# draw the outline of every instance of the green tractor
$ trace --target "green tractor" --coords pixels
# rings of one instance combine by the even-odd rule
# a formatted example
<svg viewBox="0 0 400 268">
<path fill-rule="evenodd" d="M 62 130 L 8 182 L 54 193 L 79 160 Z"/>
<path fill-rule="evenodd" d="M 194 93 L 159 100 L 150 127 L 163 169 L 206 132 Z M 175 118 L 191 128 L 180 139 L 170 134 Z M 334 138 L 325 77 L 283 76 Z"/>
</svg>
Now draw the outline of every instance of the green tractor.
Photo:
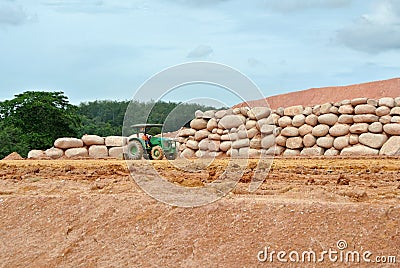
<svg viewBox="0 0 400 268">
<path fill-rule="evenodd" d="M 142 158 L 153 160 L 161 160 L 165 156 L 168 160 L 172 160 L 176 158 L 177 154 L 176 141 L 172 139 L 168 138 L 150 136 L 147 134 L 150 129 L 156 127 L 162 130 L 163 124 L 138 124 L 130 126 L 134 129 L 134 134 L 129 137 L 127 149 L 125 156 L 126 159 L 134 160 L 138 160 Z"/>
</svg>

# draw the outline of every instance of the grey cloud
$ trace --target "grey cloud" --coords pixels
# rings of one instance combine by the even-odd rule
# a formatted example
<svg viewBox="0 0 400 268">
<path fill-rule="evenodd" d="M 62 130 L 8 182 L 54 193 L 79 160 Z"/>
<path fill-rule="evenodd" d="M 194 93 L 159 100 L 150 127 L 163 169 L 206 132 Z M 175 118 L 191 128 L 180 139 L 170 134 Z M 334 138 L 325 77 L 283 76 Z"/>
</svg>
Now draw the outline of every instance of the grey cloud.
<svg viewBox="0 0 400 268">
<path fill-rule="evenodd" d="M 25 23 L 32 19 L 32 17 L 26 13 L 22 7 L 21 6 L 6 4 L 2 4 L 4 5 L 0 5 L 0 24 L 12 25 L 17 26 L 15 25 L 20 25 Z"/>
<path fill-rule="evenodd" d="M 375 25 L 359 24 L 361 25 L 354 25 L 345 29 L 339 30 L 338 37 L 339 41 L 345 45 L 353 49 L 362 51 L 370 53 L 376 53 L 392 49 L 400 49 L 400 26 L 388 25 L 381 26 Z"/>
<path fill-rule="evenodd" d="M 213 49 L 209 46 L 205 45 L 200 45 L 188 53 L 187 58 L 203 58 L 208 56 L 212 54 L 213 53 Z"/>
<path fill-rule="evenodd" d="M 339 41 L 346 46 L 353 49 L 370 53 L 377 53 L 388 50 L 396 49 L 400 49 L 400 2 L 393 0 L 381 1 L 373 13 L 361 16 L 355 23 L 344 28 L 338 31 L 337 37 Z"/>
<path fill-rule="evenodd" d="M 276 11 L 285 12 L 292 12 L 300 10 L 318 8 L 341 8 L 350 5 L 353 0 L 280 0 L 278 1 L 264 0 L 262 6 L 269 9 Z"/>
</svg>

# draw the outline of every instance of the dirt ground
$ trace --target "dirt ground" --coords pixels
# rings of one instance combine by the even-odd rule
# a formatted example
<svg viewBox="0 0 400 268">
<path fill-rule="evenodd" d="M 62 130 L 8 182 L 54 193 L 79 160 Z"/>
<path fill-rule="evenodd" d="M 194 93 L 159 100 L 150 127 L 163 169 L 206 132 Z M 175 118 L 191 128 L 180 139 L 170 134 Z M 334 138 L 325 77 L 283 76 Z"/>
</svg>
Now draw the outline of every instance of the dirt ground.
<svg viewBox="0 0 400 268">
<path fill-rule="evenodd" d="M 164 204 L 147 195 L 133 180 L 152 175 L 146 162 L 135 161 L 128 167 L 125 161 L 111 160 L 30 160 L 0 161 L 0 267 L 344 267 L 400 267 L 400 158 L 319 158 L 275 158 L 268 176 L 259 189 L 252 193 L 247 190 L 258 161 L 250 161 L 244 175 L 231 193 L 216 202 L 195 208 L 185 208 Z M 152 162 L 152 166 L 163 176 L 175 184 L 185 187 L 201 187 L 216 179 L 227 165 L 227 160 L 219 159 L 208 165 L 205 169 L 192 172 L 184 172 L 167 161 Z M 310 252 L 314 252 L 316 257 L 314 261 Z M 357 253 L 360 259 L 357 263 Z"/>
</svg>

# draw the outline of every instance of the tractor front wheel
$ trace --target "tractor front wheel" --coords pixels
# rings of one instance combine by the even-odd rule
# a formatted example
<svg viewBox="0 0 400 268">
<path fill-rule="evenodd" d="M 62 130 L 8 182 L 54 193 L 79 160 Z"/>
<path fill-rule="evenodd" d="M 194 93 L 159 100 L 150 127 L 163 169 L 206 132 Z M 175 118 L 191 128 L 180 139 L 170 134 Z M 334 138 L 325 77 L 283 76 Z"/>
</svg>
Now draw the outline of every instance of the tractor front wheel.
<svg viewBox="0 0 400 268">
<path fill-rule="evenodd" d="M 135 139 L 128 144 L 127 153 L 127 155 L 128 159 L 133 160 L 137 160 L 141 159 L 144 153 L 144 150 L 141 143 Z"/>
<path fill-rule="evenodd" d="M 163 159 L 164 155 L 163 149 L 159 146 L 156 146 L 151 149 L 151 158 L 154 160 L 159 160 Z"/>
</svg>

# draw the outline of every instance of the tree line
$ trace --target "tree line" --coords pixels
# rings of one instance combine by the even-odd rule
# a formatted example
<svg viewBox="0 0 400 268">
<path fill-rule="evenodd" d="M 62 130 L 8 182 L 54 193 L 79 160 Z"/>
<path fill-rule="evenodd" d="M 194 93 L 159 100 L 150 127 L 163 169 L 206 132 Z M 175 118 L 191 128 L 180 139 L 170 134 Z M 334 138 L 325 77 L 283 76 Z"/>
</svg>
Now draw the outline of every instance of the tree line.
<svg viewBox="0 0 400 268">
<path fill-rule="evenodd" d="M 27 91 L 21 94 L 16 95 L 13 99 L 0 102 L 0 159 L 13 152 L 17 152 L 25 158 L 30 149 L 46 149 L 52 147 L 55 139 L 62 137 L 80 137 L 85 134 L 94 134 L 102 136 L 129 134 L 132 130 L 130 125 L 140 123 L 164 123 L 164 132 L 175 131 L 183 126 L 187 126 L 193 117 L 196 110 L 206 110 L 215 109 L 214 107 L 191 103 L 182 103 L 158 101 L 154 102 L 99 100 L 81 103 L 77 105 L 70 104 L 67 96 L 62 92 Z"/>
</svg>

